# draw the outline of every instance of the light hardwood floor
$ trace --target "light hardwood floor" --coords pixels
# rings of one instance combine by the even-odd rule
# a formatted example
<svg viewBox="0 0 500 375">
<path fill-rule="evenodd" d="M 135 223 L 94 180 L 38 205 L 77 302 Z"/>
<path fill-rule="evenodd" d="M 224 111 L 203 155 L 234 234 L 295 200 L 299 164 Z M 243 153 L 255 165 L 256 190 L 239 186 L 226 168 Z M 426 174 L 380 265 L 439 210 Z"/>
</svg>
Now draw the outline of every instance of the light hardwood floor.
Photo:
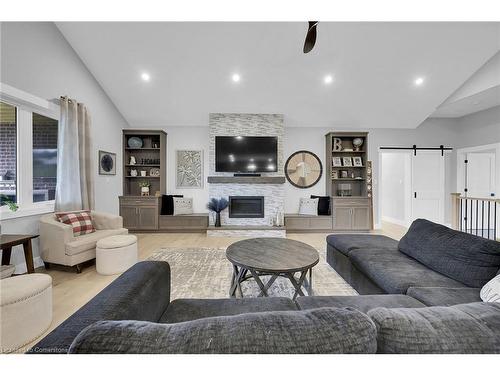
<svg viewBox="0 0 500 375">
<path fill-rule="evenodd" d="M 50 328 L 38 341 L 50 332 L 81 307 L 119 276 L 107 276 L 99 275 L 96 271 L 95 264 L 83 269 L 82 274 L 54 269 L 46 270 L 42 268 L 37 269 L 36 272 L 47 273 L 53 278 L 53 320 Z M 180 234 L 155 233 L 151 234 L 137 234 L 138 240 L 139 259 L 143 260 L 149 257 L 152 253 L 161 248 L 170 247 L 225 247 L 243 238 L 208 237 L 204 234 Z M 313 234 L 288 234 L 288 238 L 305 242 L 317 248 L 325 248 L 327 233 L 315 233 Z M 375 234 L 383 234 L 398 240 L 403 236 L 407 229 L 387 222 L 383 223 L 382 230 L 375 230 Z M 34 343 L 22 349 L 29 349 Z"/>
</svg>

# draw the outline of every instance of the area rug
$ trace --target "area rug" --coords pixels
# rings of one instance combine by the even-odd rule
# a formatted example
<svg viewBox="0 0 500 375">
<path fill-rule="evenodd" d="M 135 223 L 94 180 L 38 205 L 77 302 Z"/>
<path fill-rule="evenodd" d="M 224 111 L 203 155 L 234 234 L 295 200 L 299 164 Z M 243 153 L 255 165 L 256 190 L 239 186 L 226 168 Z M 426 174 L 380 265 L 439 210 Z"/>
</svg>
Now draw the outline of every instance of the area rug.
<svg viewBox="0 0 500 375">
<path fill-rule="evenodd" d="M 162 248 L 151 255 L 147 260 L 164 261 L 169 262 L 171 269 L 171 300 L 181 298 L 228 298 L 232 272 L 232 265 L 226 258 L 224 248 Z M 325 250 L 317 249 L 320 255 L 320 261 L 313 269 L 313 295 L 357 295 L 358 293 L 327 264 L 325 258 Z M 294 292 L 293 286 L 289 280 L 279 277 L 268 292 L 270 296 L 292 297 Z M 245 297 L 257 297 L 261 291 L 255 281 L 251 279 L 243 283 L 242 292 Z M 267 280 L 264 276 L 262 280 Z"/>
</svg>

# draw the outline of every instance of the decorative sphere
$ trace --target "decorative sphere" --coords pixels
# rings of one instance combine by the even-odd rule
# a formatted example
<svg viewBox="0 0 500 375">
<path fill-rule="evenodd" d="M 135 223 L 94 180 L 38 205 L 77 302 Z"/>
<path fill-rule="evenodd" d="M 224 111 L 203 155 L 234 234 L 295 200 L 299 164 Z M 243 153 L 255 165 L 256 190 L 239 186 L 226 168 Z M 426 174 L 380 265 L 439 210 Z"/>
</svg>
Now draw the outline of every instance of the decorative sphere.
<svg viewBox="0 0 500 375">
<path fill-rule="evenodd" d="M 354 138 L 352 142 L 354 147 L 355 147 L 356 150 L 359 150 L 363 144 L 364 142 L 362 138 Z"/>
</svg>

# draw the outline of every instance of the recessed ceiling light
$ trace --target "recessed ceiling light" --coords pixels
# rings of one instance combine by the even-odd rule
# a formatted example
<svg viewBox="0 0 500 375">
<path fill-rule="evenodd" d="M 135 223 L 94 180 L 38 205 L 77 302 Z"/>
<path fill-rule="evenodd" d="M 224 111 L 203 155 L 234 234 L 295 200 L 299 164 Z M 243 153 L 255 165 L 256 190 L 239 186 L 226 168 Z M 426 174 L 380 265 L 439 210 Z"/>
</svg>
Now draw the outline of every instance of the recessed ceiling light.
<svg viewBox="0 0 500 375">
<path fill-rule="evenodd" d="M 423 77 L 419 77 L 415 79 L 414 83 L 416 86 L 420 86 L 424 83 L 424 79 Z"/>
<path fill-rule="evenodd" d="M 232 75 L 232 81 L 236 83 L 240 81 L 241 79 L 240 75 L 236 73 Z"/>
<path fill-rule="evenodd" d="M 141 75 L 141 79 L 146 82 L 149 82 L 151 78 L 149 74 L 147 72 L 143 72 Z"/>
<path fill-rule="evenodd" d="M 326 75 L 323 80 L 325 84 L 331 84 L 333 81 L 333 76 L 331 75 Z"/>
</svg>

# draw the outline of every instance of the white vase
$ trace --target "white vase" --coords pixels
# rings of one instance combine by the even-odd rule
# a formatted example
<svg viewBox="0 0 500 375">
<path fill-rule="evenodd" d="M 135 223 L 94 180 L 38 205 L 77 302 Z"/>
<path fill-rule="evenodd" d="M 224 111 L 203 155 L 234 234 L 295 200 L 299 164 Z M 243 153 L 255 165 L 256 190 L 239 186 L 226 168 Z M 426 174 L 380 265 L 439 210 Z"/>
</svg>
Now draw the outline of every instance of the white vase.
<svg viewBox="0 0 500 375">
<path fill-rule="evenodd" d="M 147 196 L 151 195 L 149 193 L 150 190 L 149 187 L 141 187 L 141 196 Z"/>
</svg>

